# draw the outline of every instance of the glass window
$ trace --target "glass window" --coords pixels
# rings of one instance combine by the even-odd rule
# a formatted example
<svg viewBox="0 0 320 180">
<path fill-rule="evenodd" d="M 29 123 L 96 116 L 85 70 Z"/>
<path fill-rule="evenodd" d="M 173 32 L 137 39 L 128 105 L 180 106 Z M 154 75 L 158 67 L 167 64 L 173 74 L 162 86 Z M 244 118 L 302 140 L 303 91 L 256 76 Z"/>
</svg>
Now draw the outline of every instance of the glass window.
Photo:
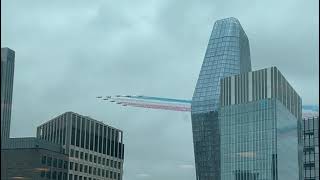
<svg viewBox="0 0 320 180">
<path fill-rule="evenodd" d="M 83 152 L 80 152 L 80 159 L 83 159 Z"/>
<path fill-rule="evenodd" d="M 41 178 L 42 177 L 45 177 L 45 171 L 43 169 L 40 173 Z"/>
<path fill-rule="evenodd" d="M 75 169 L 73 170 L 78 171 L 78 163 L 75 163 Z"/>
<path fill-rule="evenodd" d="M 70 151 L 70 157 L 74 157 L 74 150 L 72 148 Z"/>
<path fill-rule="evenodd" d="M 75 158 L 79 158 L 79 151 L 75 150 Z"/>
<path fill-rule="evenodd" d="M 80 164 L 79 169 L 80 172 L 82 172 L 83 168 L 83 166 L 84 165 Z"/>
<path fill-rule="evenodd" d="M 57 167 L 57 160 L 58 159 L 54 158 L 53 163 L 53 167 Z"/>
<path fill-rule="evenodd" d="M 87 154 L 86 152 L 84 156 L 86 161 L 88 160 L 88 152 Z"/>
<path fill-rule="evenodd" d="M 101 164 L 101 157 L 98 157 L 98 164 Z"/>
<path fill-rule="evenodd" d="M 47 159 L 47 165 L 50 166 L 52 165 L 52 159 L 53 158 L 49 157 Z"/>
<path fill-rule="evenodd" d="M 68 169 L 68 162 L 66 161 L 64 161 L 64 169 Z"/>
<path fill-rule="evenodd" d="M 98 156 L 94 155 L 94 163 L 98 162 L 97 161 L 97 157 Z"/>
<path fill-rule="evenodd" d="M 92 168 L 93 167 L 89 166 L 89 174 L 92 174 Z"/>
<path fill-rule="evenodd" d="M 51 179 L 51 171 L 49 171 L 51 170 L 47 171 L 46 175 L 47 179 Z"/>
<path fill-rule="evenodd" d="M 57 176 L 57 172 L 55 171 L 53 171 L 52 175 L 52 179 L 55 180 L 56 180 Z"/>
<path fill-rule="evenodd" d="M 69 169 L 72 170 L 73 170 L 73 162 L 70 162 L 70 164 Z"/>
<path fill-rule="evenodd" d="M 89 161 L 92 162 L 92 154 L 90 154 L 89 157 Z"/>
<path fill-rule="evenodd" d="M 105 165 L 105 158 L 102 158 L 102 164 Z"/>
<path fill-rule="evenodd" d="M 59 159 L 58 168 L 62 168 L 63 162 L 63 160 Z"/>
<path fill-rule="evenodd" d="M 46 164 L 46 161 L 47 157 L 46 156 L 42 156 L 42 161 L 41 159 L 42 164 Z"/>
</svg>

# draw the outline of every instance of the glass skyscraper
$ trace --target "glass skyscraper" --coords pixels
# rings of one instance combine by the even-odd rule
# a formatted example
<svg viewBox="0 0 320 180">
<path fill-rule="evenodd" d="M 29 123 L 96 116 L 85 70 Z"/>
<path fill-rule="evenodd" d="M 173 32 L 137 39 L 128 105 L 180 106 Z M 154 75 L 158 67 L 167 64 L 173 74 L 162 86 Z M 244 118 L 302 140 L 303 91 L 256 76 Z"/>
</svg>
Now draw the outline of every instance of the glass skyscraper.
<svg viewBox="0 0 320 180">
<path fill-rule="evenodd" d="M 299 153 L 302 153 L 301 157 L 302 159 L 300 165 L 302 169 L 302 180 L 319 180 L 319 127 L 319 117 L 307 117 L 302 120 L 300 131 L 301 129 L 301 147 L 304 149 Z"/>
<path fill-rule="evenodd" d="M 277 68 L 273 67 L 265 69 L 224 78 L 221 82 L 221 105 L 219 113 L 221 140 L 221 180 L 299 180 L 298 152 L 298 125 L 301 120 L 302 114 L 301 98 L 299 96 L 286 80 Z"/>
<path fill-rule="evenodd" d="M 12 50 L 8 48 L 1 48 L 1 145 L 2 145 L 8 141 L 10 133 L 11 111 L 12 103 L 12 101 L 13 85 L 15 57 L 15 52 Z"/>
<path fill-rule="evenodd" d="M 196 172 L 196 180 L 220 180 L 220 140 L 218 114 L 220 91 L 220 79 L 232 75 L 234 75 L 251 71 L 251 65 L 249 43 L 248 39 L 238 20 L 232 17 L 216 21 L 213 28 L 199 76 L 192 100 L 191 111 L 194 149 Z"/>
</svg>

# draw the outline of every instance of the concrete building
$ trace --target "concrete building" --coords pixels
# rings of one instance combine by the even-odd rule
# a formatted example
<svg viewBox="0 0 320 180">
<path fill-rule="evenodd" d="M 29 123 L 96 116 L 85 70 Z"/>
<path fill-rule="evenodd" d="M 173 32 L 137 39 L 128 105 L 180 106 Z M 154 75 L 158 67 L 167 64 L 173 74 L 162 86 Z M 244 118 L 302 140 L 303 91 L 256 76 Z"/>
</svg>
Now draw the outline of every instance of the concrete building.
<svg viewBox="0 0 320 180">
<path fill-rule="evenodd" d="M 6 142 L 10 135 L 11 112 L 12 104 L 13 83 L 14 75 L 15 53 L 14 51 L 8 48 L 1 48 L 1 145 Z"/>
<path fill-rule="evenodd" d="M 61 180 L 67 180 L 68 164 L 68 158 L 67 154 L 62 153 L 62 149 L 60 145 L 55 144 L 33 137 L 29 138 L 10 138 L 6 143 L 1 150 L 1 180 L 11 180 L 15 179 L 32 180 L 42 180 L 46 179 Z"/>
<path fill-rule="evenodd" d="M 121 180 L 123 172 L 124 148 L 122 131 L 104 124 L 87 116 L 83 116 L 73 112 L 67 112 L 41 125 L 37 129 L 37 137 L 40 139 L 61 145 L 63 150 L 69 156 L 68 175 L 69 180 L 87 180 L 110 179 L 114 179 Z"/>
<path fill-rule="evenodd" d="M 196 180 L 220 180 L 220 140 L 218 114 L 220 91 L 220 79 L 232 75 L 234 75 L 251 71 L 251 66 L 249 42 L 247 37 L 239 21 L 235 18 L 226 18 L 215 22 L 207 48 L 199 76 L 193 96 L 191 107 L 191 111 L 193 138 L 196 173 Z"/>
<path fill-rule="evenodd" d="M 221 140 L 221 180 L 229 180 L 233 179 L 238 180 L 288 180 L 299 180 L 298 151 L 298 122 L 301 121 L 302 113 L 302 108 L 301 99 L 299 96 L 276 67 L 272 67 L 264 69 L 232 76 L 225 78 L 221 81 L 221 105 L 219 113 Z"/>
<path fill-rule="evenodd" d="M 302 155 L 301 154 L 302 159 L 300 165 L 301 166 L 303 170 L 302 171 L 303 179 L 301 180 L 319 180 L 319 127 L 319 118 L 318 116 L 316 117 L 307 117 L 302 120 L 301 126 L 300 131 L 301 129 L 301 144 L 300 144 L 303 149 L 303 151 L 301 151 Z"/>
</svg>

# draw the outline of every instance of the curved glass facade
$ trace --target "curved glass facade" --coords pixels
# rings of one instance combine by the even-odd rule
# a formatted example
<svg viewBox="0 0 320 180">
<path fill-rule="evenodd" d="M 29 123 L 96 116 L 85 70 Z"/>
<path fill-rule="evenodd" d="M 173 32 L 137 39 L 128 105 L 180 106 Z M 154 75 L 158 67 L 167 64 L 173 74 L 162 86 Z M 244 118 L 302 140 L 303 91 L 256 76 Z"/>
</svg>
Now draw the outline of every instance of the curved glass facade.
<svg viewBox="0 0 320 180">
<path fill-rule="evenodd" d="M 249 43 L 248 39 L 239 22 L 236 18 L 232 18 L 232 17 L 216 21 L 213 28 L 206 52 L 194 93 L 191 106 L 191 112 L 193 136 L 194 150 L 196 170 L 196 176 L 197 180 L 220 180 L 220 141 L 218 112 L 220 93 L 220 79 L 232 75 L 234 75 L 251 71 L 251 65 Z"/>
</svg>

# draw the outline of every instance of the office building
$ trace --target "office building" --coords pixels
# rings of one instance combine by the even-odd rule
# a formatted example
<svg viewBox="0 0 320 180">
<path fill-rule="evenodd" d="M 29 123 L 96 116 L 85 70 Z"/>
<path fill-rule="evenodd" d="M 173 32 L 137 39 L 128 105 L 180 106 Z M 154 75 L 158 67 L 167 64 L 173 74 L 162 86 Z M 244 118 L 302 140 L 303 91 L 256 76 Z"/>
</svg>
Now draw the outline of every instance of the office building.
<svg viewBox="0 0 320 180">
<path fill-rule="evenodd" d="M 4 180 L 19 179 L 42 180 L 46 179 L 61 180 L 67 180 L 68 164 L 68 158 L 67 154 L 62 154 L 62 149 L 60 145 L 55 144 L 33 137 L 29 138 L 10 138 L 6 143 L 1 150 L 1 179 Z"/>
<path fill-rule="evenodd" d="M 245 73 L 224 78 L 221 82 L 221 105 L 219 113 L 221 140 L 221 180 L 292 180 L 299 180 L 298 152 L 298 122 L 301 121 L 302 113 L 302 108 L 301 99 L 299 96 L 276 67 L 272 67 L 252 72 Z"/>
<path fill-rule="evenodd" d="M 68 180 L 87 180 L 110 179 L 114 179 L 121 180 L 123 172 L 124 148 L 122 131 L 104 124 L 87 116 L 83 116 L 73 112 L 67 112 L 37 127 L 37 138 L 61 145 L 63 150 L 68 156 L 69 162 L 68 169 Z"/>
<path fill-rule="evenodd" d="M 220 151 L 218 111 L 220 92 L 220 79 L 228 76 L 247 72 L 251 71 L 251 65 L 249 43 L 248 39 L 238 20 L 234 18 L 227 18 L 215 22 L 208 45 L 194 93 L 192 98 L 191 111 L 193 138 L 195 160 L 196 176 L 196 180 L 219 180 L 220 172 Z"/>
<path fill-rule="evenodd" d="M 1 145 L 7 141 L 10 135 L 11 110 L 12 106 L 13 81 L 14 77 L 15 52 L 12 50 L 8 48 L 1 48 Z"/>
<path fill-rule="evenodd" d="M 300 165 L 302 168 L 302 172 L 303 180 L 319 180 L 319 118 L 318 116 L 316 117 L 306 117 L 302 120 L 301 127 L 301 145 L 303 149 L 303 151 L 301 151 L 302 155 L 301 154 L 302 159 Z"/>
</svg>

